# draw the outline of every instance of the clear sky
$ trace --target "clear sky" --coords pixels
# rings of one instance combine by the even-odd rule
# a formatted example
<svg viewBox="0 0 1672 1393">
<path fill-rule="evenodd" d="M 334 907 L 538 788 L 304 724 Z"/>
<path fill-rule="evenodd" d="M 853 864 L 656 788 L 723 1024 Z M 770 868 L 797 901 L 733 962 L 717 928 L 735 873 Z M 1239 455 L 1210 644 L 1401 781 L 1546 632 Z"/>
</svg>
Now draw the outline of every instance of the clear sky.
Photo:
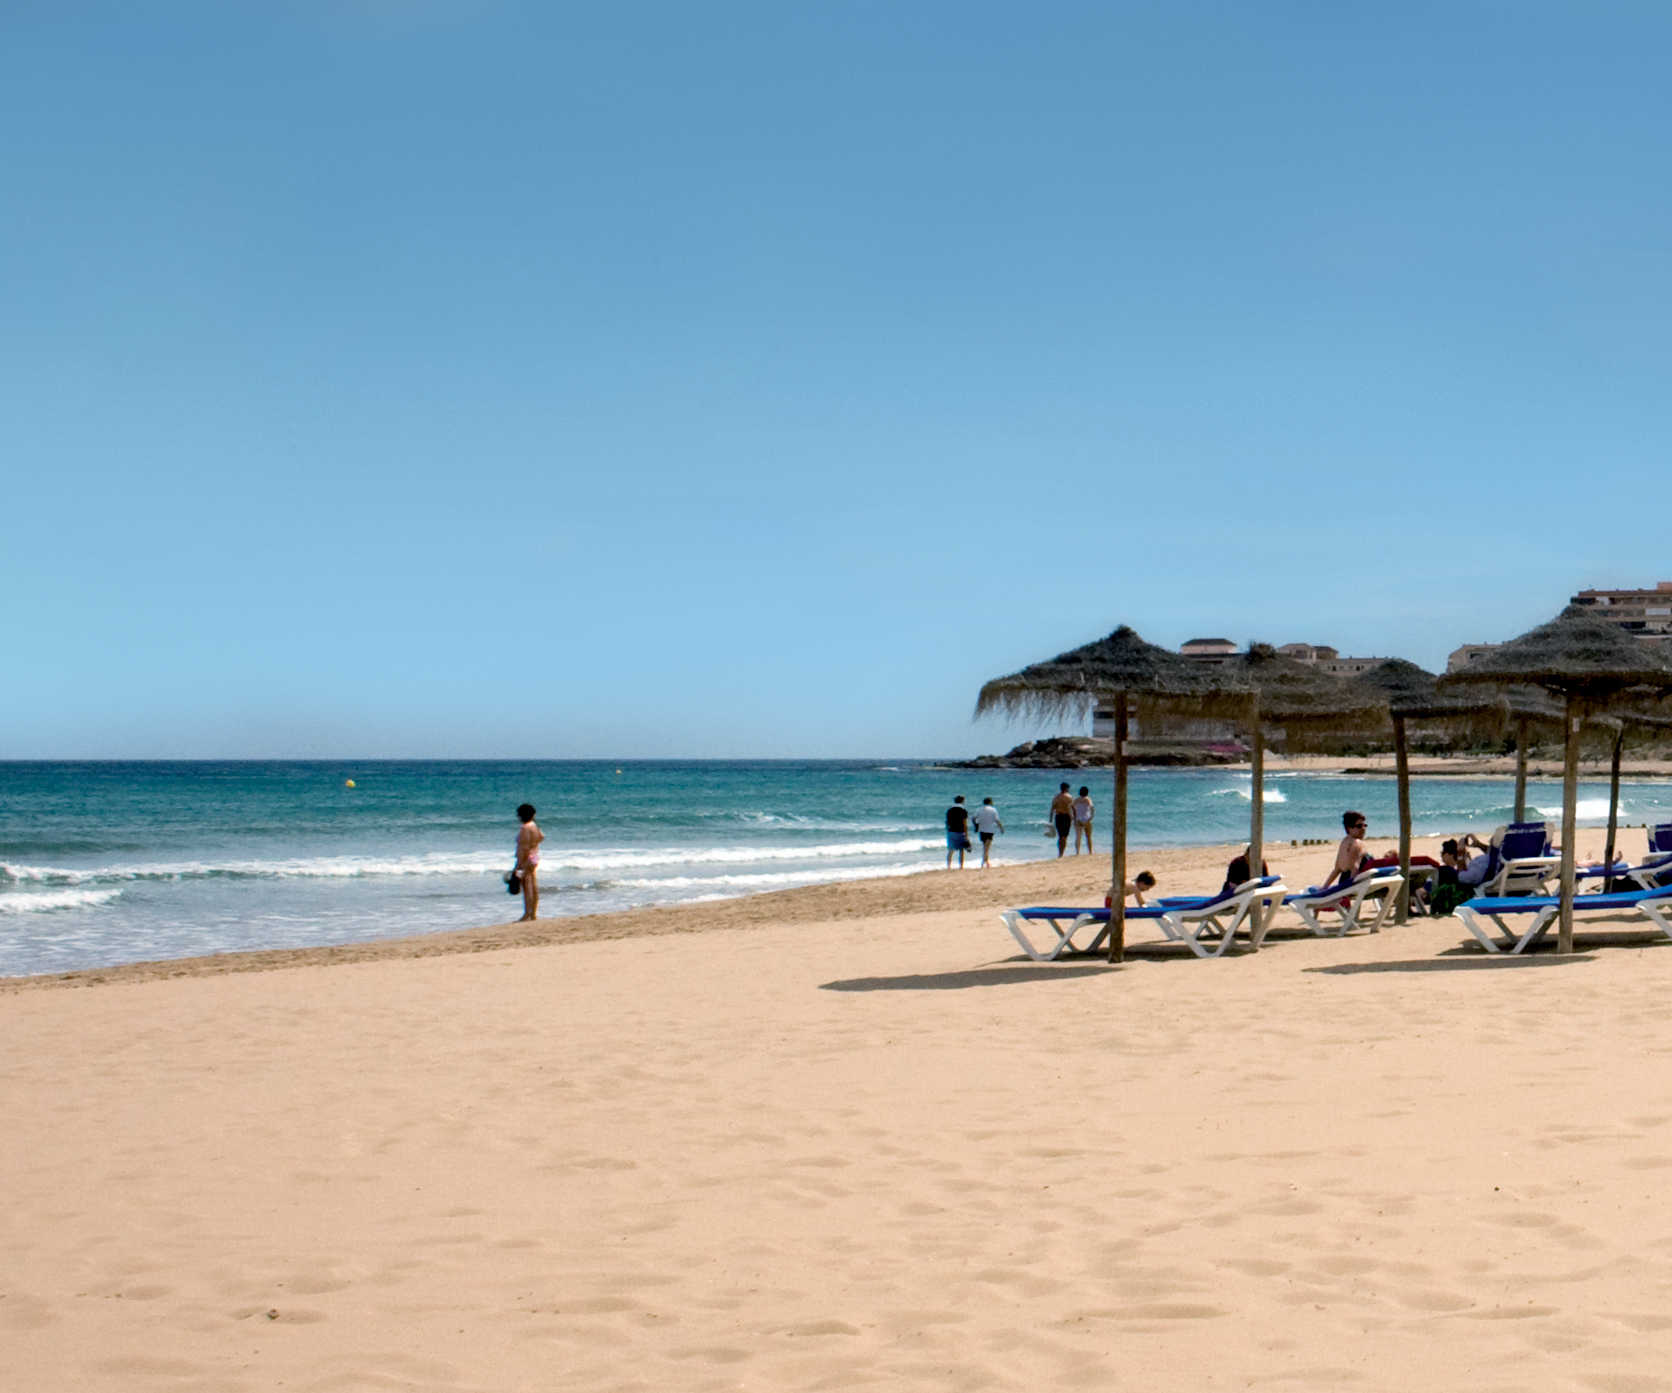
<svg viewBox="0 0 1672 1393">
<path fill-rule="evenodd" d="M 1307 640 L 1439 666 L 1459 642 L 1507 638 L 1553 615 L 1576 588 L 1672 580 L 1665 521 L 1672 372 L 1672 6 L 1515 0 L 1381 3 L 616 0 L 582 4 L 449 0 L 164 4 L 8 4 L 0 18 L 0 496 L 3 614 L 0 756 L 937 756 L 995 750 L 1036 732 L 969 720 L 981 681 L 1130 623 L 1149 639 Z"/>
</svg>

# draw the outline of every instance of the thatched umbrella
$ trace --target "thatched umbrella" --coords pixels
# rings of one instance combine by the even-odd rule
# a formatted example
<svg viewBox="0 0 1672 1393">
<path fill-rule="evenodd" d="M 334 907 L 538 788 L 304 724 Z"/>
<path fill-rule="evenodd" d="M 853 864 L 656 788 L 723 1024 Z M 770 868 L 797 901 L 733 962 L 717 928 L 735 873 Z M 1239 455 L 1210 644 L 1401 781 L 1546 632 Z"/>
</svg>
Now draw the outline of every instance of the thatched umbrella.
<svg viewBox="0 0 1672 1393">
<path fill-rule="evenodd" d="M 1323 734 L 1348 734 L 1359 736 L 1373 733 L 1385 719 L 1387 701 L 1378 693 L 1279 654 L 1271 645 L 1255 643 L 1245 652 L 1215 670 L 1225 682 L 1243 681 L 1254 690 L 1244 712 L 1251 750 L 1250 875 L 1259 875 L 1263 857 L 1263 770 L 1266 723 L 1282 727 L 1286 737 L 1301 732 L 1315 738 Z"/>
<path fill-rule="evenodd" d="M 1572 908 L 1575 878 L 1576 793 L 1580 734 L 1587 714 L 1623 704 L 1622 695 L 1638 687 L 1652 693 L 1672 692 L 1672 663 L 1653 645 L 1642 642 L 1580 606 L 1569 606 L 1559 617 L 1475 659 L 1471 664 L 1438 680 L 1441 688 L 1464 684 L 1537 685 L 1564 698 L 1564 776 L 1560 908 L 1558 953 L 1572 952 Z"/>
<path fill-rule="evenodd" d="M 1653 702 L 1642 705 L 1633 702 L 1615 708 L 1609 718 L 1600 718 L 1598 722 L 1612 729 L 1610 776 L 1609 815 L 1603 863 L 1605 869 L 1604 890 L 1612 890 L 1614 886 L 1613 868 L 1615 863 L 1619 805 L 1619 788 L 1623 747 L 1629 731 L 1651 733 L 1663 740 L 1672 729 L 1672 716 L 1653 709 Z"/>
<path fill-rule="evenodd" d="M 984 684 L 974 711 L 977 717 L 996 711 L 1033 718 L 1072 716 L 1082 718 L 1104 700 L 1113 700 L 1115 713 L 1113 823 L 1111 836 L 1113 885 L 1109 961 L 1120 962 L 1124 954 L 1124 887 L 1126 879 L 1127 780 L 1125 746 L 1133 701 L 1141 700 L 1149 706 L 1200 715 L 1240 715 L 1248 702 L 1248 685 L 1225 674 L 1145 642 L 1130 628 L 1122 625 L 1109 636 Z"/>
<path fill-rule="evenodd" d="M 1391 726 L 1395 758 L 1399 824 L 1399 853 L 1401 873 L 1409 880 L 1412 827 L 1407 726 L 1412 720 L 1442 725 L 1453 731 L 1477 737 L 1499 737 L 1513 724 L 1517 743 L 1517 770 L 1515 792 L 1515 819 L 1524 816 L 1528 735 L 1534 727 L 1560 728 L 1561 710 L 1536 689 L 1513 688 L 1502 691 L 1439 691 L 1436 677 L 1408 661 L 1393 659 L 1379 665 L 1353 680 L 1384 694 Z M 1409 896 L 1402 896 L 1396 910 L 1395 923 L 1407 921 Z"/>
</svg>

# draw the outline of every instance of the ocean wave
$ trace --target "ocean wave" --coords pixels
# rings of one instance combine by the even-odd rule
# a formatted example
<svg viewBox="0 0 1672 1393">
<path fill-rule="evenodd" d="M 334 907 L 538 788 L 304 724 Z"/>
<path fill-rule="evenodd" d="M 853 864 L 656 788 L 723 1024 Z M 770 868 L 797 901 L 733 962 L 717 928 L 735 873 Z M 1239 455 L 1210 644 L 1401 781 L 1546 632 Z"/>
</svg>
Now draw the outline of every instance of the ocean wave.
<svg viewBox="0 0 1672 1393">
<path fill-rule="evenodd" d="M 689 848 L 606 848 L 595 851 L 543 851 L 542 868 L 600 872 L 687 865 L 738 865 L 782 861 L 836 861 L 855 858 L 899 856 L 944 848 L 944 837 L 877 841 L 824 843 L 806 846 L 716 846 Z"/>
<path fill-rule="evenodd" d="M 1606 821 L 1610 808 L 1610 800 L 1606 797 L 1599 798 L 1581 798 L 1576 801 L 1576 819 Z M 1559 820 L 1563 815 L 1563 809 L 1560 804 L 1552 807 L 1539 806 L 1534 809 L 1540 818 Z M 1622 807 L 1621 814 L 1623 818 L 1626 810 Z"/>
<path fill-rule="evenodd" d="M 834 871 L 822 868 L 797 871 L 719 874 L 711 876 L 685 876 L 626 878 L 613 882 L 616 887 L 643 890 L 686 890 L 707 888 L 733 894 L 750 890 L 770 890 L 837 881 L 904 876 L 935 868 L 933 860 L 883 867 L 845 868 Z"/>
<path fill-rule="evenodd" d="M 82 868 L 0 864 L 0 884 L 79 885 L 205 879 L 253 879 L 403 877 L 503 873 L 511 863 L 510 852 L 497 850 L 398 857 L 346 856 L 260 860 L 195 861 Z M 897 857 L 944 847 L 944 839 L 936 837 L 854 842 L 833 842 L 804 846 L 722 846 L 643 848 L 601 848 L 595 851 L 546 850 L 543 855 L 543 872 L 599 873 L 697 865 L 742 865 L 788 861 L 825 863 L 860 858 Z"/>
<path fill-rule="evenodd" d="M 1213 797 L 1232 796 L 1238 797 L 1247 802 L 1252 803 L 1252 787 L 1219 788 L 1207 791 L 1207 796 Z M 1284 804 L 1289 800 L 1283 791 L 1262 785 L 1262 804 Z"/>
<path fill-rule="evenodd" d="M 776 827 L 814 831 L 861 833 L 922 833 L 933 829 L 933 822 L 873 821 L 853 821 L 805 815 L 748 811 L 726 814 L 727 819 L 749 826 Z"/>
<path fill-rule="evenodd" d="M 0 915 L 55 911 L 91 907 L 112 901 L 122 894 L 121 889 L 59 889 L 44 891 L 0 894 Z"/>
<path fill-rule="evenodd" d="M 203 879 L 337 878 L 372 876 L 413 876 L 484 873 L 508 869 L 512 859 L 510 852 L 438 853 L 409 857 L 359 857 L 349 856 L 263 860 L 196 861 L 87 868 L 65 868 L 9 864 L 0 865 L 0 883 L 34 883 L 63 885 Z"/>
</svg>

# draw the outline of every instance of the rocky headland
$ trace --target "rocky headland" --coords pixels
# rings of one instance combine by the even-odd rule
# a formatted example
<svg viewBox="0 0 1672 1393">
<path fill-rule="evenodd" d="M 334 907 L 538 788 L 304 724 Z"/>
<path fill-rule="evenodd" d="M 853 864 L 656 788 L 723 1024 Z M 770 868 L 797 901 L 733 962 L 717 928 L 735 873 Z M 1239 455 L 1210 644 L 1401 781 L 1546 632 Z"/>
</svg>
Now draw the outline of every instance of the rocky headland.
<svg viewBox="0 0 1672 1393">
<path fill-rule="evenodd" d="M 1022 768 L 1053 769 L 1074 769 L 1112 766 L 1113 760 L 1113 743 L 1110 739 L 1074 736 L 1049 738 L 1021 743 L 1003 755 L 986 755 L 965 761 L 952 762 L 948 767 L 977 769 Z M 1202 766 L 1232 764 L 1247 760 L 1246 752 L 1235 746 L 1172 745 L 1155 742 L 1133 743 L 1127 746 L 1128 764 L 1149 766 Z"/>
</svg>

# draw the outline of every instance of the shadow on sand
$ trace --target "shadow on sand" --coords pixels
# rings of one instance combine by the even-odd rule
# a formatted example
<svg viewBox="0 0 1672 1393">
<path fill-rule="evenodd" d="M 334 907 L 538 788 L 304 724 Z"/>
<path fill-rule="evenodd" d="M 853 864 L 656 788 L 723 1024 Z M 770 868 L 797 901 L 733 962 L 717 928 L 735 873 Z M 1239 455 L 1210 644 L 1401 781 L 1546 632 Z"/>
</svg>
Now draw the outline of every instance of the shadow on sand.
<svg viewBox="0 0 1672 1393">
<path fill-rule="evenodd" d="M 1527 968 L 1560 966 L 1595 961 L 1591 955 L 1578 953 L 1564 957 L 1549 953 L 1526 955 L 1488 954 L 1483 951 L 1463 949 L 1430 958 L 1413 960 L 1339 964 L 1305 968 L 1306 972 L 1327 975 L 1353 975 L 1369 973 L 1498 970 L 1517 967 Z"/>
<path fill-rule="evenodd" d="M 1119 972 L 1121 968 L 1104 963 L 1100 965 L 1045 964 L 1023 963 L 932 974 L 844 979 L 820 984 L 820 990 L 847 992 L 937 990 L 959 990 L 971 988 L 1010 985 L 1023 982 L 1106 975 Z"/>
<path fill-rule="evenodd" d="M 1592 932 L 1576 935 L 1576 952 L 1566 956 L 1557 954 L 1554 933 L 1525 955 L 1489 954 L 1471 943 L 1448 950 L 1433 958 L 1407 961 L 1346 964 L 1306 968 L 1307 973 L 1349 975 L 1362 973 L 1473 970 L 1500 970 L 1511 967 L 1548 967 L 1597 961 L 1591 950 L 1601 948 L 1621 948 L 1642 951 L 1672 948 L 1672 943 L 1659 933 L 1627 932 Z"/>
</svg>

